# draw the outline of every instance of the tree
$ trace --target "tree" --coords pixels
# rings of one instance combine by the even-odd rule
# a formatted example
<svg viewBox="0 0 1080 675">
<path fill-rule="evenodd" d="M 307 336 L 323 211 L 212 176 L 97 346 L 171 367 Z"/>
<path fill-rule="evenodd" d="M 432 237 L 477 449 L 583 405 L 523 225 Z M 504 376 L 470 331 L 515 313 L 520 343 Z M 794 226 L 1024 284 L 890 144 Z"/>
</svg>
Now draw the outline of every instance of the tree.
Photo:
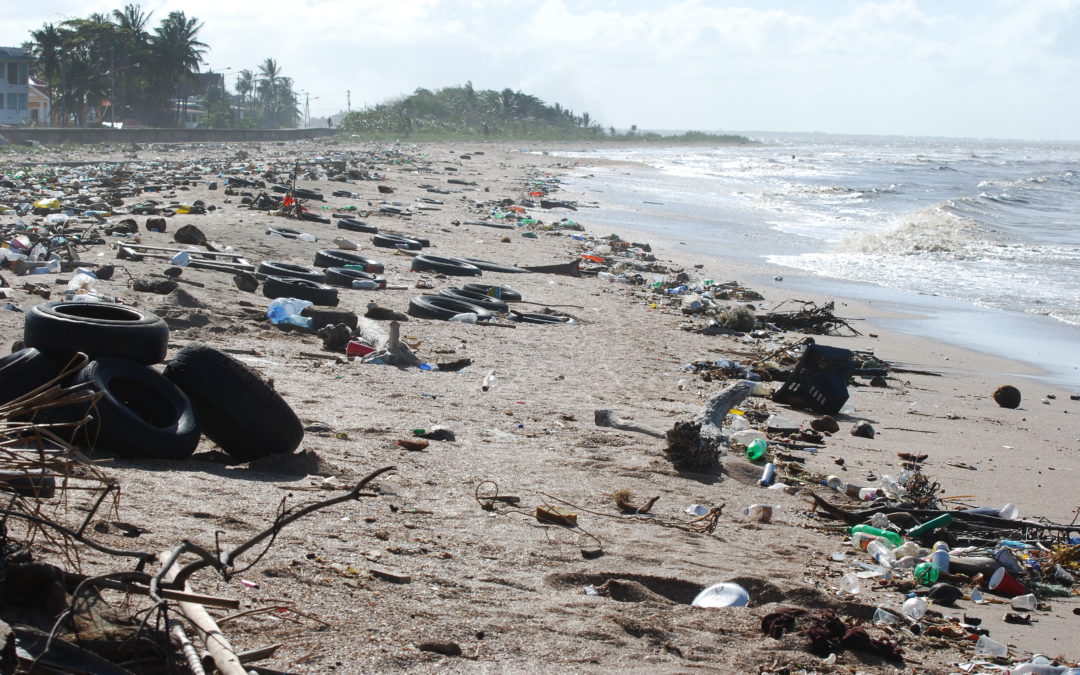
<svg viewBox="0 0 1080 675">
<path fill-rule="evenodd" d="M 182 116 L 186 109 L 187 90 L 186 86 L 194 72 L 198 72 L 207 45 L 196 38 L 203 25 L 194 18 L 188 19 L 184 12 L 177 10 L 170 13 L 160 24 L 151 40 L 152 57 L 162 83 L 167 86 L 170 82 L 178 93 L 182 103 L 178 108 L 178 126 L 182 121 Z"/>
<path fill-rule="evenodd" d="M 259 67 L 259 73 L 255 87 L 257 98 L 258 120 L 261 125 L 268 128 L 295 127 L 300 116 L 299 101 L 293 86 L 293 79 L 283 76 L 280 67 L 274 59 L 268 57 Z"/>
</svg>

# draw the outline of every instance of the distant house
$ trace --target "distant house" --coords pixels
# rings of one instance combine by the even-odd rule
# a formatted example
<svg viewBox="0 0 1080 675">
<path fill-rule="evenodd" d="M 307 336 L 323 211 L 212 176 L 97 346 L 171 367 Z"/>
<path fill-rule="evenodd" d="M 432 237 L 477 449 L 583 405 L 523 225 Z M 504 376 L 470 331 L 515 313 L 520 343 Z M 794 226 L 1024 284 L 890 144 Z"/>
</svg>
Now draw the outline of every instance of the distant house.
<svg viewBox="0 0 1080 675">
<path fill-rule="evenodd" d="M 0 125 L 16 125 L 25 123 L 30 117 L 29 106 L 29 69 L 32 59 L 27 49 L 13 47 L 0 47 Z"/>
<path fill-rule="evenodd" d="M 28 95 L 29 119 L 32 124 L 39 125 L 48 125 L 51 121 L 51 100 L 48 85 L 42 81 L 31 76 L 28 85 Z"/>
</svg>

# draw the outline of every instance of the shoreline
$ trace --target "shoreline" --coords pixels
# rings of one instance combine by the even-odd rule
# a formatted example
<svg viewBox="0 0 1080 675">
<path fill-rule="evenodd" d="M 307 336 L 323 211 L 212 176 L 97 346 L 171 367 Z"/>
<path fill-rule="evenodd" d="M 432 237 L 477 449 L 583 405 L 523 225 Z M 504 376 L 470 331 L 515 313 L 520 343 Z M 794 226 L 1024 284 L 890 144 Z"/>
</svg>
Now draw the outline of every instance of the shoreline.
<svg viewBox="0 0 1080 675">
<path fill-rule="evenodd" d="M 166 295 L 134 291 L 120 272 L 102 289 L 167 318 L 171 349 L 195 339 L 232 352 L 269 379 L 308 429 L 298 456 L 245 465 L 223 465 L 205 438 L 192 460 L 112 460 L 102 466 L 124 486 L 119 518 L 146 529 L 134 543 L 107 522 L 94 536 L 115 547 L 163 551 L 188 538 L 212 550 L 216 538 L 235 543 L 264 528 L 280 507 L 332 496 L 373 469 L 394 465 L 369 498 L 316 513 L 285 529 L 240 584 L 202 573 L 191 580 L 196 591 L 241 599 L 243 610 L 288 605 L 308 615 L 283 620 L 276 611 L 239 617 L 224 630 L 241 650 L 283 643 L 267 666 L 294 672 L 683 672 L 696 669 L 732 672 L 820 667 L 798 635 L 777 640 L 761 633 L 762 614 L 789 604 L 833 609 L 846 621 L 862 620 L 874 637 L 887 635 L 867 620 L 879 604 L 898 611 L 903 592 L 865 579 L 857 596 L 839 596 L 840 578 L 870 559 L 852 550 L 835 522 L 812 515 L 805 494 L 758 487 L 761 470 L 734 451 L 721 456 L 722 470 L 690 474 L 674 469 L 656 438 L 596 426 L 593 411 L 608 408 L 637 423 L 663 429 L 694 416 L 726 382 L 705 380 L 683 368 L 696 360 L 748 359 L 756 352 L 753 342 L 680 330 L 683 314 L 638 287 L 556 275 L 485 272 L 480 281 L 509 285 L 529 301 L 573 315 L 578 325 L 521 324 L 512 329 L 413 318 L 401 325 L 402 336 L 424 362 L 471 361 L 462 371 L 433 371 L 368 364 L 326 352 L 316 336 L 272 326 L 264 319 L 268 298 L 236 290 L 229 273 L 185 269 L 179 290 Z M 467 142 L 399 146 L 301 143 L 279 146 L 139 147 L 137 161 L 208 167 L 188 189 L 154 194 L 160 201 L 204 199 L 215 211 L 170 217 L 168 232 L 139 232 L 145 243 L 171 246 L 174 229 L 190 223 L 251 259 L 311 264 L 314 253 L 344 234 L 386 266 L 387 291 L 342 290 L 339 308 L 363 314 L 369 302 L 404 312 L 422 279 L 439 290 L 464 280 L 410 272 L 411 257 L 330 225 L 287 220 L 239 207 L 238 198 L 207 188 L 221 167 L 241 166 L 253 176 L 286 173 L 299 158 L 336 155 L 352 166 L 374 167 L 386 180 L 340 183 L 304 176 L 299 188 L 356 191 L 360 199 L 328 198 L 329 212 L 354 203 L 381 230 L 430 238 L 436 256 L 467 256 L 525 266 L 577 259 L 583 247 L 563 233 L 475 226 L 500 200 L 525 197 L 534 176 L 562 174 L 554 156 L 523 155 L 516 147 Z M 876 352 L 888 362 L 926 365 L 943 375 L 893 374 L 885 387 L 850 387 L 852 409 L 822 449 L 783 466 L 781 477 L 798 487 L 796 470 L 863 483 L 898 470 L 896 452 L 926 453 L 925 471 L 949 495 L 975 506 L 1014 502 L 1023 517 L 1068 522 L 1074 505 L 1056 496 L 1072 494 L 1080 473 L 1075 451 L 1078 404 L 1063 394 L 1042 404 L 1047 388 L 1022 382 L 1023 404 L 1016 411 L 997 407 L 989 397 L 1006 362 L 937 342 L 874 329 L 857 338 L 820 338 L 819 343 Z M 1035 627 L 1003 623 L 1002 606 L 961 603 L 936 615 L 973 615 L 1021 661 L 1035 651 L 1075 659 L 1073 597 L 1052 600 Z M 897 630 L 907 660 L 899 665 L 845 650 L 837 665 L 866 672 L 949 672 L 973 658 L 966 640 L 934 641 Z M 657 261 L 677 271 L 701 262 L 710 279 L 747 281 L 763 269 L 745 261 L 727 263 L 654 241 Z M 688 605 L 698 589 L 735 580 L 751 592 L 750 607 L 706 610 Z M 436 424 L 450 427 L 457 437 L 413 452 L 396 443 Z M 687 529 L 688 504 L 716 505 L 723 511 L 713 533 Z M 116 261 L 106 246 L 86 258 L 116 263 L 133 276 L 160 276 L 164 261 Z M 657 502 L 649 515 L 621 514 L 609 496 L 621 488 Z M 611 228 L 590 222 L 590 211 L 527 210 L 539 219 L 579 218 L 589 236 L 604 238 Z M 755 502 L 787 507 L 787 521 L 749 523 L 738 516 Z M 578 528 L 570 531 L 535 520 L 539 505 L 577 512 Z M 752 396 L 745 404 L 806 424 L 816 416 Z M 88 550 L 83 563 L 90 574 L 116 570 L 116 560 Z M 438 208 L 402 216 L 377 211 L 383 200 Z M 844 317 L 887 316 L 879 306 L 837 303 Z M 266 229 L 285 225 L 316 235 L 318 242 L 267 236 Z M 786 284 L 754 286 L 772 307 L 792 291 Z M 0 326 L 6 341 L 21 335 L 21 316 L 4 311 Z M 521 504 L 482 507 L 484 490 L 517 497 Z M 858 420 L 872 424 L 878 434 L 871 440 L 848 433 Z M 432 642 L 457 644 L 461 657 L 419 647 Z M 390 569 L 410 580 L 391 584 L 371 570 Z M 16 289 L 14 299 L 28 308 L 41 300 Z M 481 383 L 493 369 L 498 380 L 486 391 Z M 58 156 L 96 156 L 92 152 L 60 150 Z"/>
<path fill-rule="evenodd" d="M 780 293 L 791 290 L 796 282 L 818 298 L 859 303 L 864 311 L 883 311 L 894 316 L 876 323 L 876 328 L 941 341 L 962 349 L 1009 361 L 1016 365 L 1002 374 L 1033 379 L 1043 385 L 1074 394 L 1080 393 L 1080 362 L 1069 362 L 1075 351 L 1073 338 L 1080 335 L 1080 328 L 1043 315 L 992 308 L 945 296 L 935 296 L 863 282 L 812 274 L 803 270 L 776 264 L 762 257 L 754 259 L 744 254 L 736 256 L 720 252 L 717 256 L 723 266 L 739 265 L 748 270 L 744 275 L 758 285 Z M 555 150 L 547 150 L 551 157 L 569 164 L 566 169 L 571 181 L 570 192 L 583 203 L 600 204 L 599 209 L 635 212 L 633 204 L 606 204 L 597 192 L 588 188 L 593 175 L 582 175 L 590 166 L 619 167 L 629 172 L 645 173 L 658 170 L 643 162 L 601 158 L 563 157 Z M 677 255 L 681 247 L 688 245 L 669 232 L 651 231 L 645 223 L 632 225 L 612 224 L 610 215 L 603 226 L 628 237 L 663 241 L 666 249 Z M 1030 354 L 1031 338 L 1037 337 L 1042 341 L 1041 348 Z M 779 275 L 785 280 L 782 284 L 773 280 Z M 577 152 L 595 148 L 577 148 Z M 592 209 L 581 211 L 587 215 Z"/>
</svg>

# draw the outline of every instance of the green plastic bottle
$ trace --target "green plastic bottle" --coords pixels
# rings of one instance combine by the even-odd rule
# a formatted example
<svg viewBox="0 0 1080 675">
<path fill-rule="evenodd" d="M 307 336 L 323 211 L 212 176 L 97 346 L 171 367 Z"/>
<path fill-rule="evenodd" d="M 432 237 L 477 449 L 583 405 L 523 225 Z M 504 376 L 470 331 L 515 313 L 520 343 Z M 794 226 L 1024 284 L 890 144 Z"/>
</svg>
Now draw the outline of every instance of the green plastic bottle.
<svg viewBox="0 0 1080 675">
<path fill-rule="evenodd" d="M 751 442 L 746 449 L 746 456 L 749 461 L 757 461 L 761 459 L 765 453 L 767 446 L 766 441 L 759 438 Z"/>
<path fill-rule="evenodd" d="M 916 581 L 923 585 L 930 586 L 936 583 L 940 577 L 940 570 L 928 562 L 922 562 L 915 566 L 913 570 L 913 575 Z"/>
<path fill-rule="evenodd" d="M 952 522 L 953 516 L 948 512 L 908 531 L 908 535 L 913 538 L 917 538 L 923 534 L 948 525 Z"/>
<path fill-rule="evenodd" d="M 864 533 L 879 537 L 883 537 L 889 541 L 895 546 L 899 546 L 904 543 L 903 537 L 897 533 L 892 531 L 879 529 L 869 525 L 864 524 L 860 524 L 849 528 L 849 534 Z"/>
</svg>

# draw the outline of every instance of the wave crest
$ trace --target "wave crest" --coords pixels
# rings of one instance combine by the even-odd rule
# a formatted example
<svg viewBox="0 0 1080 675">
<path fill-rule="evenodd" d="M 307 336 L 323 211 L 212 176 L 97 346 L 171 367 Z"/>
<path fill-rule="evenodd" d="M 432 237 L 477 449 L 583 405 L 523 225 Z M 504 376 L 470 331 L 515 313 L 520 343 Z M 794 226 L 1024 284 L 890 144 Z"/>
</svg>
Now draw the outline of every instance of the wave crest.
<svg viewBox="0 0 1080 675">
<path fill-rule="evenodd" d="M 860 234 L 846 241 L 845 248 L 850 251 L 865 253 L 906 255 L 929 254 L 946 254 L 961 255 L 977 238 L 976 231 L 981 228 L 979 222 L 948 211 L 948 202 L 919 210 L 901 217 L 889 230 Z"/>
</svg>

